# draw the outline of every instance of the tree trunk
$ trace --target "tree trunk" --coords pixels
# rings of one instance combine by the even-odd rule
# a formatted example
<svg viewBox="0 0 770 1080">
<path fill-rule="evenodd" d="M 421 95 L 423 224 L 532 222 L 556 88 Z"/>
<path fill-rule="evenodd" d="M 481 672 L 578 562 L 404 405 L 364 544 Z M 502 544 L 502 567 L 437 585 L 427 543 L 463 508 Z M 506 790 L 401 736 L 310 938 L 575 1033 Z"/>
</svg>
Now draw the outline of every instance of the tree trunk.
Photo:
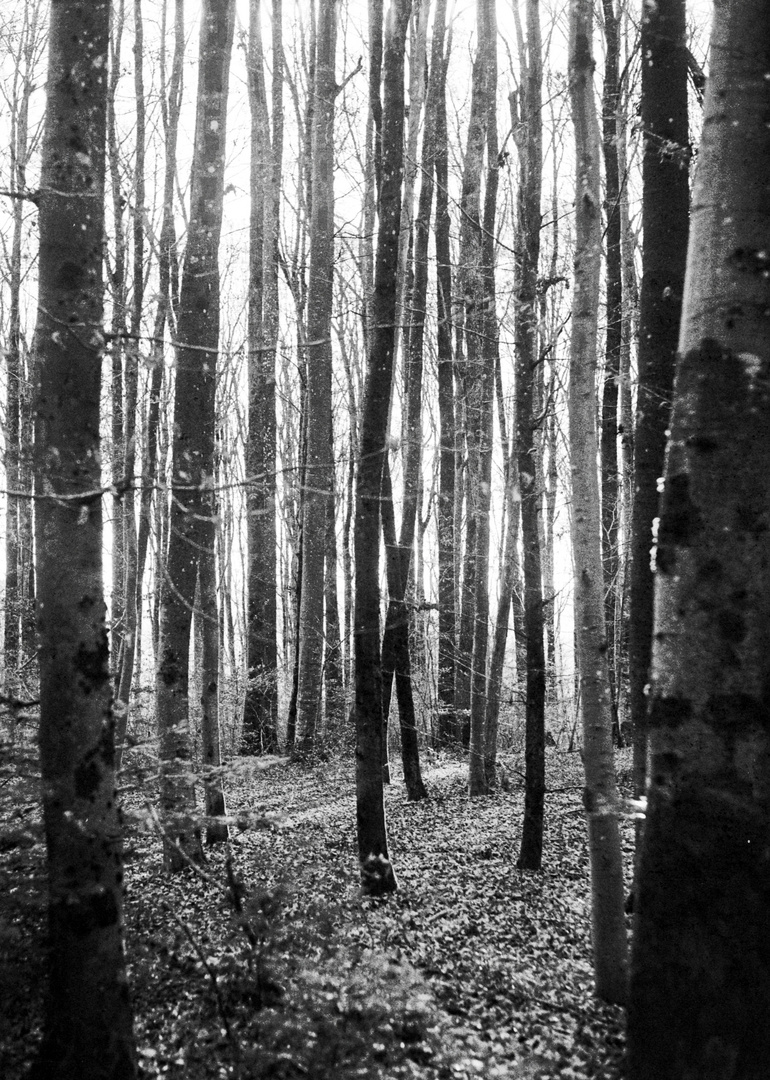
<svg viewBox="0 0 770 1080">
<path fill-rule="evenodd" d="M 770 13 L 763 2 L 716 4 L 702 139 L 696 178 L 672 417 L 655 558 L 655 616 L 649 721 L 651 778 L 636 903 L 629 1022 L 629 1074 L 632 1080 L 684 1080 L 693 1076 L 758 1080 L 767 1075 L 770 1033 L 766 1020 L 770 999 L 770 893 L 768 889 L 767 838 L 770 831 L 770 786 L 767 688 L 770 684 L 768 546 L 770 443 L 770 328 L 767 317 L 770 216 L 766 200 L 770 97 Z"/>
<path fill-rule="evenodd" d="M 606 326 L 600 441 L 601 475 L 602 547 L 605 599 L 605 620 L 608 644 L 608 669 L 610 678 L 613 740 L 620 746 L 621 738 L 618 717 L 618 700 L 620 688 L 615 681 L 616 658 L 619 644 L 615 639 L 616 611 L 619 604 L 619 548 L 620 484 L 618 462 L 618 413 L 623 300 L 620 226 L 620 199 L 617 139 L 617 114 L 619 95 L 619 30 L 614 0 L 603 0 L 604 32 L 606 48 L 602 110 L 602 141 L 605 170 Z"/>
<path fill-rule="evenodd" d="M 576 236 L 569 403 L 569 423 L 572 478 L 572 546 L 575 577 L 575 615 L 584 739 L 585 785 L 584 800 L 588 823 L 592 910 L 592 938 L 597 996 L 607 1001 L 621 1004 L 625 1001 L 627 944 L 623 900 L 623 877 L 611 731 L 611 708 L 604 615 L 597 452 L 595 367 L 600 272 L 601 232 L 599 163 L 600 145 L 593 86 L 592 28 L 593 18 L 590 0 L 573 0 L 570 11 L 570 91 L 576 143 Z"/>
<path fill-rule="evenodd" d="M 439 608 L 438 679 L 438 744 L 445 747 L 456 738 L 455 690 L 456 672 L 456 637 L 455 536 L 456 444 L 454 372 L 452 349 L 452 296 L 450 236 L 450 216 L 448 206 L 448 143 L 446 109 L 446 76 L 449 54 L 443 56 L 444 22 L 439 22 L 439 11 L 444 9 L 442 3 L 434 19 L 431 70 L 436 72 L 436 152 L 435 161 L 436 195 L 435 231 L 437 295 L 437 368 L 439 424 L 439 491 L 437 521 L 438 543 L 438 598 Z"/>
<path fill-rule="evenodd" d="M 689 214 L 687 90 L 687 65 L 685 43 L 685 0 L 661 0 L 655 5 L 646 5 L 642 22 L 642 36 L 643 220 L 644 239 L 641 283 L 637 405 L 634 436 L 634 493 L 631 530 L 629 673 L 631 717 L 634 743 L 634 787 L 639 797 L 645 792 L 647 755 L 646 734 L 647 693 L 653 624 L 653 580 L 650 565 L 653 522 L 658 512 L 658 479 L 662 476 L 683 290 Z"/>
<path fill-rule="evenodd" d="M 540 250 L 542 172 L 542 49 L 538 0 L 527 0 L 527 47 L 520 46 L 523 79 L 518 106 L 515 98 L 511 98 L 512 124 L 520 162 L 520 180 L 517 199 L 515 336 L 516 342 L 516 435 L 517 467 L 521 497 L 521 522 L 524 580 L 524 625 L 526 661 L 525 802 L 521 847 L 517 864 L 521 869 L 540 870 L 542 858 L 545 779 L 545 680 L 544 623 L 539 509 L 544 495 L 538 483 L 538 450 L 536 373 L 541 363 L 538 348 L 538 305 L 537 284 Z"/>
<path fill-rule="evenodd" d="M 26 427 L 29 410 L 29 388 L 24 356 L 21 307 L 24 200 L 20 197 L 12 201 L 12 229 L 10 251 L 7 347 L 5 352 L 6 374 L 6 419 L 5 442 L 6 504 L 6 560 L 4 602 L 5 609 L 3 671 L 5 694 L 10 698 L 23 696 L 21 672 L 28 654 L 25 632 L 30 621 L 27 579 L 31 569 L 31 477 Z M 29 105 L 34 85 L 34 58 L 39 45 L 40 23 L 38 6 L 25 9 L 14 62 L 16 67 L 10 96 L 11 104 L 10 176 L 12 187 L 20 194 L 27 188 L 26 173 L 34 141 L 29 138 Z M 15 718 L 11 715 L 11 739 L 15 733 Z"/>
<path fill-rule="evenodd" d="M 397 888 L 388 853 L 381 768 L 383 727 L 380 640 L 379 536 L 380 530 L 380 496 L 392 381 L 395 340 L 395 298 L 393 282 L 397 267 L 403 169 L 404 91 L 404 55 L 411 0 L 394 0 L 385 27 L 383 55 L 382 174 L 378 203 L 379 217 L 370 342 L 365 389 L 361 412 L 361 439 L 356 490 L 355 533 L 356 592 L 355 597 L 355 690 L 357 830 L 363 892 L 377 896 Z"/>
<path fill-rule="evenodd" d="M 137 1072 L 123 945 L 121 827 L 115 789 L 112 696 L 102 574 L 102 527 L 99 419 L 101 370 L 104 350 L 102 256 L 104 241 L 104 202 L 109 4 L 62 2 L 51 8 L 46 112 L 39 204 L 40 247 L 35 452 L 37 503 L 36 521 L 41 716 L 39 734 L 49 882 L 49 982 L 43 1042 L 32 1073 L 36 1080 L 110 1080 L 135 1077 Z"/>
<path fill-rule="evenodd" d="M 312 187 L 307 346 L 307 457 L 302 495 L 302 561 L 303 583 L 298 631 L 300 644 L 296 732 L 293 756 L 298 759 L 311 759 L 315 753 L 317 732 L 323 715 L 321 690 L 324 637 L 324 589 L 327 517 L 333 467 L 330 443 L 332 407 L 331 392 L 334 237 L 334 126 L 336 27 L 336 0 L 322 0 L 319 7 L 313 103 Z"/>
<path fill-rule="evenodd" d="M 221 230 L 228 84 L 234 22 L 234 0 L 221 4 L 206 0 L 202 8 L 196 126 L 191 179 L 191 209 L 177 321 L 177 351 L 169 540 L 161 600 L 159 650 L 156 687 L 161 766 L 161 805 L 167 836 L 164 855 L 167 869 L 178 870 L 184 865 L 184 855 L 201 860 L 200 830 L 195 821 L 195 797 L 189 778 L 190 737 L 189 692 L 189 655 L 191 622 L 199 565 L 215 556 L 212 526 L 215 519 L 215 396 L 219 322 L 219 282 L 218 249 Z"/>
<path fill-rule="evenodd" d="M 252 0 L 250 11 L 248 74 L 251 117 L 249 317 L 249 421 L 247 446 L 248 596 L 248 682 L 244 706 L 241 748 L 244 753 L 273 754 L 278 750 L 276 535 L 276 422 L 275 355 L 278 329 L 277 256 L 278 205 L 281 159 L 280 134 L 282 130 L 279 86 L 273 97 L 273 139 L 271 143 L 263 64 L 260 0 Z M 280 36 L 282 5 L 273 3 L 273 31 Z M 283 73 L 281 49 L 273 53 L 274 75 Z"/>
<path fill-rule="evenodd" d="M 128 347 L 126 351 L 124 441 L 123 457 L 125 474 L 125 486 L 122 509 L 123 549 L 125 570 L 124 587 L 125 624 L 118 676 L 115 713 L 118 717 L 118 746 L 122 749 L 127 726 L 141 609 L 141 589 L 139 577 L 136 518 L 136 450 L 138 390 L 141 334 L 144 296 L 145 247 L 144 243 L 145 169 L 145 106 L 143 72 L 143 28 L 141 0 L 134 0 L 134 84 L 137 119 L 136 124 L 136 142 L 132 272 L 133 289 Z"/>
</svg>

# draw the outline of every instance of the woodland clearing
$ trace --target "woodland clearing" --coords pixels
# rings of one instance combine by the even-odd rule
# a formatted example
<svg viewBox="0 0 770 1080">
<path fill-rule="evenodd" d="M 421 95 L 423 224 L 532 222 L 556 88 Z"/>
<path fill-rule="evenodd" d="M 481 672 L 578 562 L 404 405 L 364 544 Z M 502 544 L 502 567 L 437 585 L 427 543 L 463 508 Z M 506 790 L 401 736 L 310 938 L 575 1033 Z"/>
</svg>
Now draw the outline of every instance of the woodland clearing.
<svg viewBox="0 0 770 1080">
<path fill-rule="evenodd" d="M 619 1080 L 622 1075 L 623 1011 L 602 1004 L 593 996 L 588 913 L 588 872 L 580 756 L 548 749 L 544 871 L 535 873 L 516 870 L 523 802 L 523 760 L 520 754 L 503 757 L 504 784 L 489 798 L 468 798 L 466 762 L 446 755 L 429 755 L 423 766 L 430 799 L 409 804 L 398 771 L 385 795 L 398 892 L 383 902 L 362 899 L 358 881 L 352 760 L 300 768 L 282 759 L 244 759 L 228 772 L 228 802 L 234 822 L 229 848 L 209 848 L 203 872 L 161 873 L 161 841 L 137 796 L 126 790 L 126 940 L 142 1076 L 180 1080 L 274 1078 L 278 1080 L 412 1077 L 424 1080 L 469 1080 L 474 1077 Z M 44 978 L 45 850 L 36 802 L 20 793 L 18 779 L 5 781 L 0 814 L 0 1076 L 20 1080 L 34 1053 L 41 1027 Z M 628 790 L 628 750 L 617 754 L 620 788 Z M 634 826 L 624 823 L 625 862 L 630 869 Z"/>
</svg>

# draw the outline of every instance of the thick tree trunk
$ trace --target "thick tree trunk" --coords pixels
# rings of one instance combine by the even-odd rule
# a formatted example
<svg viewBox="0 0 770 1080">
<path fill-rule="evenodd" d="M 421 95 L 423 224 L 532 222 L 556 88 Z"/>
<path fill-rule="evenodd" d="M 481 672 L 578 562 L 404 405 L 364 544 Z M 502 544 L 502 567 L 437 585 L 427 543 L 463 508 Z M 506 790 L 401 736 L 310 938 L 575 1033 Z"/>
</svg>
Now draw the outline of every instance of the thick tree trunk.
<svg viewBox="0 0 770 1080">
<path fill-rule="evenodd" d="M 303 587 L 298 631 L 300 643 L 296 733 L 293 755 L 296 759 L 312 759 L 323 715 L 322 674 L 324 639 L 324 587 L 326 544 L 326 523 L 333 468 L 330 443 L 332 406 L 331 391 L 334 237 L 334 103 L 337 90 L 335 79 L 336 26 L 336 0 L 323 0 L 319 8 L 313 101 L 312 186 L 307 345 L 307 455 L 302 500 Z"/>
<path fill-rule="evenodd" d="M 649 722 L 651 777 L 636 904 L 629 1023 L 629 1074 L 632 1080 L 684 1080 L 695 1076 L 758 1080 L 766 1076 L 770 1057 L 770 960 L 767 838 L 770 833 L 770 748 L 767 689 L 770 684 L 770 585 L 769 581 L 770 361 L 769 289 L 770 213 L 767 202 L 767 162 L 770 155 L 770 11 L 757 0 L 715 4 L 703 132 L 696 179 L 672 418 L 655 558 L 655 617 Z"/>
<path fill-rule="evenodd" d="M 396 882 L 388 852 L 381 768 L 383 734 L 379 572 L 380 497 L 395 349 L 395 300 L 393 281 L 397 266 L 403 168 L 404 87 L 404 54 L 411 0 L 396 0 L 390 10 L 384 36 L 382 125 L 382 176 L 379 198 L 379 221 L 372 310 L 373 316 L 365 390 L 361 414 L 361 438 L 356 494 L 355 531 L 356 592 L 355 597 L 355 680 L 357 831 L 363 890 L 369 895 L 378 895 L 395 890 Z"/>
<path fill-rule="evenodd" d="M 32 1075 L 38 1080 L 110 1080 L 135 1077 L 137 1071 L 123 947 L 121 827 L 115 789 L 112 696 L 102 574 L 102 528 L 99 418 L 101 372 L 104 346 L 102 270 L 109 3 L 59 2 L 51 8 L 46 114 L 39 205 L 40 244 L 35 457 L 37 503 L 36 524 L 41 717 L 39 735 L 49 883 L 50 973 L 43 1042 Z"/>
<path fill-rule="evenodd" d="M 575 616 L 584 740 L 585 781 L 584 802 L 587 815 L 591 880 L 593 953 L 597 995 L 610 1002 L 625 1002 L 627 941 L 623 903 L 623 876 L 611 731 L 611 707 L 604 611 L 597 448 L 595 370 L 600 271 L 601 227 L 599 165 L 600 143 L 593 88 L 592 23 L 591 0 L 573 0 L 570 12 L 570 92 L 576 144 L 576 236 L 569 403 L 569 423 L 572 478 L 572 546 L 575 577 Z"/>
<path fill-rule="evenodd" d="M 545 680 L 544 625 L 539 510 L 544 495 L 538 483 L 538 450 L 536 374 L 539 366 L 537 281 L 540 256 L 542 169 L 542 49 L 538 0 L 529 0 L 527 7 L 527 43 L 520 48 L 523 77 L 518 108 L 515 97 L 511 99 L 512 124 L 520 162 L 520 181 L 517 199 L 515 336 L 516 340 L 516 437 L 517 469 L 520 488 L 524 583 L 524 625 L 526 662 L 525 803 L 521 845 L 517 866 L 530 870 L 540 869 L 542 858 L 545 779 Z"/>
<path fill-rule="evenodd" d="M 646 735 L 647 692 L 653 626 L 653 580 L 650 565 L 653 522 L 658 513 L 658 480 L 662 475 L 683 289 L 689 215 L 687 89 L 687 65 L 685 43 L 685 0 L 660 0 L 656 5 L 645 5 L 642 23 L 642 125 L 644 136 L 643 173 L 643 249 L 638 364 L 637 406 L 634 436 L 634 491 L 631 532 L 629 669 L 631 717 L 634 743 L 634 784 L 638 797 L 645 791 L 647 754 Z"/>
<path fill-rule="evenodd" d="M 189 778 L 190 739 L 189 674 L 190 629 L 199 567 L 203 559 L 215 559 L 212 525 L 215 519 L 215 396 L 220 304 L 218 250 L 221 231 L 228 85 L 234 22 L 234 0 L 222 4 L 207 0 L 202 8 L 196 126 L 191 179 L 191 209 L 177 321 L 177 356 L 169 540 L 161 602 L 156 698 L 161 757 L 161 807 L 166 830 L 165 867 L 175 871 L 184 865 L 184 856 L 201 860 L 200 830 L 195 821 L 195 797 Z M 202 613 L 216 620 L 216 612 Z"/>
</svg>

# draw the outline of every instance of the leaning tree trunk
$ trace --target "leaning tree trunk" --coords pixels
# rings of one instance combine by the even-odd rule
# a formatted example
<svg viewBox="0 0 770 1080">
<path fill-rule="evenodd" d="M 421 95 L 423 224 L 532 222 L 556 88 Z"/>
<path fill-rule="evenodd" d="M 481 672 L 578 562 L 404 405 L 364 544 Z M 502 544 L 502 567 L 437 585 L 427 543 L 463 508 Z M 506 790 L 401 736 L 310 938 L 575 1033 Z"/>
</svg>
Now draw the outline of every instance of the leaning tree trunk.
<svg viewBox="0 0 770 1080">
<path fill-rule="evenodd" d="M 382 172 L 378 203 L 379 218 L 368 364 L 361 414 L 361 438 L 356 489 L 355 532 L 355 688 L 357 829 L 363 890 L 371 896 L 395 891 L 396 881 L 388 853 L 381 766 L 383 737 L 379 567 L 380 499 L 383 465 L 387 447 L 387 431 L 395 342 L 395 297 L 393 282 L 397 266 L 403 168 L 404 94 L 404 54 L 411 0 L 393 0 L 385 30 L 383 55 Z"/>
<path fill-rule="evenodd" d="M 629 1063 L 631 1080 L 684 1080 L 695 1076 L 757 1080 L 767 1076 L 770 1053 L 770 938 L 770 882 L 767 840 L 770 833 L 770 728 L 767 721 L 770 678 L 770 491 L 767 480 L 770 469 L 770 220 L 767 167 L 770 156 L 770 10 L 757 0 L 715 5 L 703 131 L 696 179 L 672 417 L 655 557 L 655 615 L 650 713 L 651 780 L 638 883 L 629 1018 Z"/>
<path fill-rule="evenodd" d="M 637 797 L 645 791 L 647 755 L 646 734 L 647 692 L 653 625 L 653 579 L 650 564 L 653 522 L 658 512 L 658 480 L 662 475 L 682 298 L 689 215 L 687 79 L 685 36 L 686 0 L 663 0 L 645 6 L 642 26 L 643 229 L 644 237 L 640 307 L 637 404 L 634 437 L 634 490 L 631 531 L 629 662 L 630 706 L 634 745 L 634 784 Z"/>
<path fill-rule="evenodd" d="M 587 813 L 592 902 L 592 942 L 597 996 L 619 1004 L 625 1000 L 627 943 L 623 902 L 623 877 L 611 730 L 611 708 L 604 611 L 597 448 L 595 374 L 601 250 L 601 219 L 599 165 L 600 141 L 593 88 L 592 27 L 593 21 L 591 0 L 573 0 L 570 12 L 570 92 L 576 144 L 576 234 L 569 401 L 569 428 L 572 477 L 572 545 L 575 580 L 575 616 L 584 740 L 585 781 L 584 804 Z"/>
<path fill-rule="evenodd" d="M 115 790 L 112 696 L 102 570 L 102 485 L 100 451 L 100 384 L 104 347 L 102 270 L 109 3 L 62 2 L 51 8 L 46 112 L 39 200 L 40 239 L 35 451 L 40 681 L 40 752 L 49 885 L 49 982 L 43 1041 L 32 1075 L 39 1080 L 110 1080 L 135 1077 L 137 1071 L 123 946 L 121 825 Z"/>
<path fill-rule="evenodd" d="M 164 580 L 162 586 L 156 696 L 161 762 L 161 806 L 166 834 L 164 853 L 166 868 L 175 871 L 184 867 L 186 857 L 201 860 L 200 829 L 195 820 L 195 796 L 189 777 L 190 740 L 189 657 L 191 622 L 200 563 L 215 556 L 215 397 L 220 305 L 218 251 L 221 230 L 226 137 L 226 112 L 235 3 L 206 0 L 202 8 L 197 113 L 191 180 L 191 209 L 177 321 L 177 351 L 169 538 Z M 201 617 L 216 620 L 216 610 L 202 610 Z"/>
</svg>

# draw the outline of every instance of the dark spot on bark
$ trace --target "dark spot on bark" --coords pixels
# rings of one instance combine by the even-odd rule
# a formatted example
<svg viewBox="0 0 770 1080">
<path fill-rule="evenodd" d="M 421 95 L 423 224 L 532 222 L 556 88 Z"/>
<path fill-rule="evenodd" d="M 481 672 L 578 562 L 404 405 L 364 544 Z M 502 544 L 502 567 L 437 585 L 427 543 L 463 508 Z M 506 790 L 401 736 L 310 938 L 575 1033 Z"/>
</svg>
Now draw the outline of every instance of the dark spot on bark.
<svg viewBox="0 0 770 1080">
<path fill-rule="evenodd" d="M 761 500 L 753 501 L 751 496 L 747 496 L 747 501 L 740 502 L 735 508 L 735 524 L 736 532 L 747 534 L 756 537 L 766 532 L 768 528 L 768 521 L 764 506 Z"/>
<path fill-rule="evenodd" d="M 690 546 L 703 526 L 700 511 L 690 498 L 690 479 L 688 473 L 680 473 L 666 479 L 662 503 L 662 509 L 658 537 L 658 546 Z"/>
<path fill-rule="evenodd" d="M 96 646 L 90 648 L 81 644 L 78 649 L 75 658 L 75 666 L 78 673 L 81 677 L 81 689 L 87 694 L 101 687 L 109 678 L 108 658 L 109 654 L 106 633 L 102 633 Z"/>
<path fill-rule="evenodd" d="M 669 574 L 673 572 L 676 565 L 676 553 L 675 549 L 658 543 L 655 549 L 655 563 L 656 571 L 663 574 Z"/>
<path fill-rule="evenodd" d="M 83 612 L 91 610 L 94 606 L 95 602 L 95 598 L 89 594 L 85 594 L 78 603 L 78 609 Z"/>
<path fill-rule="evenodd" d="M 744 730 L 757 726 L 767 726 L 768 711 L 765 703 L 752 695 L 741 693 L 711 695 L 707 701 L 705 713 L 709 725 L 713 728 L 735 733 L 740 728 Z"/>
<path fill-rule="evenodd" d="M 697 576 L 699 581 L 703 584 L 714 586 L 723 577 L 724 569 L 721 561 L 715 558 L 706 559 L 697 569 Z"/>
<path fill-rule="evenodd" d="M 118 920 L 118 907 L 116 898 L 112 892 L 105 890 L 80 899 L 78 903 L 67 905 L 67 920 L 74 933 L 85 936 L 99 929 L 104 929 L 114 925 Z"/>
<path fill-rule="evenodd" d="M 64 289 L 75 290 L 82 287 L 85 283 L 86 279 L 84 268 L 69 260 L 65 260 L 60 264 L 57 277 L 57 287 Z"/>
<path fill-rule="evenodd" d="M 747 631 L 745 621 L 742 615 L 738 612 L 727 609 L 720 611 L 717 617 L 717 624 L 721 635 L 724 639 L 732 644 L 738 644 L 745 639 Z"/>
<path fill-rule="evenodd" d="M 76 767 L 74 775 L 76 797 L 93 801 L 101 780 L 101 770 L 94 759 L 90 758 L 87 762 L 82 762 Z"/>
<path fill-rule="evenodd" d="M 669 697 L 667 698 L 657 698 L 653 702 L 650 714 L 650 727 L 657 728 L 675 728 L 690 718 L 692 714 L 692 703 L 687 699 Z"/>
<path fill-rule="evenodd" d="M 583 789 L 583 803 L 585 811 L 590 814 L 596 810 L 596 798 L 594 792 L 588 787 L 586 785 Z"/>
<path fill-rule="evenodd" d="M 770 271 L 770 256 L 766 250 L 750 247 L 738 247 L 728 257 L 727 261 L 739 271 L 763 276 L 767 276 Z"/>
<path fill-rule="evenodd" d="M 687 440 L 687 446 L 701 453 L 713 453 L 719 449 L 719 445 L 718 441 L 708 436 L 702 435 L 692 435 Z"/>
<path fill-rule="evenodd" d="M 180 666 L 175 655 L 171 650 L 167 650 L 164 654 L 163 659 L 159 667 L 159 673 L 161 678 L 166 686 L 172 686 L 178 682 L 180 678 Z"/>
</svg>

